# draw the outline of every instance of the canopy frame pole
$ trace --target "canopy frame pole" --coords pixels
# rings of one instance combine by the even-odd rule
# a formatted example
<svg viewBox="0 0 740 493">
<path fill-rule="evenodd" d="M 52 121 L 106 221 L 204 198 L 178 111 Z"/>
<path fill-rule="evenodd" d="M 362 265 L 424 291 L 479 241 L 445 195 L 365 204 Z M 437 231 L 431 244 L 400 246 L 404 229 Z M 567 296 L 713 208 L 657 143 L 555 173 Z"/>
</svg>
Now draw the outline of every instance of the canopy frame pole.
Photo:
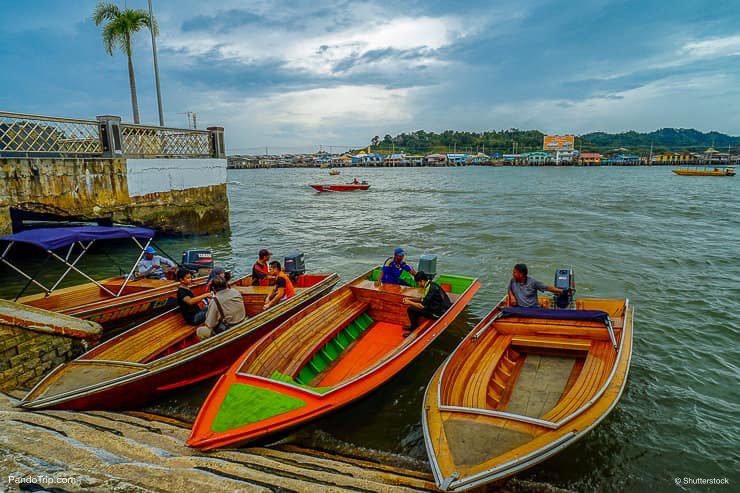
<svg viewBox="0 0 740 493">
<path fill-rule="evenodd" d="M 14 265 L 5 258 L 11 248 L 15 243 L 15 241 L 11 241 L 8 245 L 0 258 L 0 261 L 7 266 L 18 273 L 23 277 L 29 280 L 29 282 L 32 282 L 41 288 L 48 295 L 51 291 L 45 286 L 39 282 L 33 277 Z M 15 298 L 17 300 L 20 296 L 20 295 Z"/>
<path fill-rule="evenodd" d="M 131 237 L 135 244 L 140 248 L 140 252 L 137 259 L 133 264 L 129 272 L 125 277 L 123 282 L 118 292 L 115 296 L 116 297 L 120 296 L 123 292 L 126 286 L 131 279 L 134 274 L 134 272 L 142 258 L 144 254 L 144 250 L 149 246 L 153 239 L 149 237 L 146 243 L 143 247 L 136 237 Z"/>
<path fill-rule="evenodd" d="M 68 271 L 73 270 L 96 285 L 109 294 L 114 297 L 117 295 L 99 282 L 92 278 L 84 272 L 77 268 L 75 264 L 71 264 L 67 262 L 61 257 L 55 253 L 51 250 L 46 250 L 50 255 L 56 259 L 69 267 Z"/>
<path fill-rule="evenodd" d="M 96 240 L 92 240 L 86 245 L 81 241 L 70 244 L 66 257 L 63 258 L 55 254 L 52 255 L 68 267 L 61 275 L 56 282 L 51 288 L 50 292 L 54 291 L 62 281 L 69 273 L 73 269 L 91 279 L 80 270 L 75 268 L 76 265 L 79 261 L 87 252 L 94 242 Z M 78 256 L 70 263 L 69 259 L 70 259 L 73 249 L 76 243 L 78 242 L 82 250 Z M 47 250 L 50 254 L 51 250 Z"/>
</svg>

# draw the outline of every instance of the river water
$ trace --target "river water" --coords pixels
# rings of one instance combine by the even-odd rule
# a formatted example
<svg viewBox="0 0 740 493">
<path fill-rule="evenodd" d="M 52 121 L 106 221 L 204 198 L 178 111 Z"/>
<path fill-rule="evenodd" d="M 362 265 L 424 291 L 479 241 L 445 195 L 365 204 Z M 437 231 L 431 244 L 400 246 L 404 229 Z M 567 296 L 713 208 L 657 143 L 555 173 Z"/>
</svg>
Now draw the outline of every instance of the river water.
<svg viewBox="0 0 740 493">
<path fill-rule="evenodd" d="M 407 369 L 366 399 L 279 438 L 293 443 L 349 453 L 361 451 L 390 463 L 427 462 L 419 417 L 424 387 L 436 368 L 463 337 L 504 294 L 514 263 L 528 263 L 531 276 L 551 284 L 557 268 L 572 267 L 576 277 L 576 297 L 628 297 L 635 306 L 635 343 L 628 385 L 618 406 L 594 431 L 558 456 L 517 476 L 522 479 L 577 491 L 729 491 L 737 489 L 740 409 L 738 300 L 740 296 L 740 197 L 738 178 L 680 177 L 661 167 L 495 167 L 456 168 L 348 168 L 335 177 L 320 169 L 229 170 L 230 235 L 159 240 L 160 247 L 177 255 L 185 247 L 211 247 L 218 262 L 238 274 L 248 274 L 260 248 L 269 248 L 276 260 L 291 252 L 304 252 L 308 271 L 336 271 L 346 282 L 391 255 L 396 245 L 406 248 L 408 261 L 415 265 L 422 254 L 437 255 L 437 272 L 478 276 L 483 286 L 457 321 Z M 192 420 L 208 389 L 207 384 L 175 393 L 151 409 Z M 355 177 L 372 185 L 368 192 L 316 193 L 307 184 L 349 181 Z M 731 486 L 699 486 L 698 480 L 725 477 Z"/>
</svg>

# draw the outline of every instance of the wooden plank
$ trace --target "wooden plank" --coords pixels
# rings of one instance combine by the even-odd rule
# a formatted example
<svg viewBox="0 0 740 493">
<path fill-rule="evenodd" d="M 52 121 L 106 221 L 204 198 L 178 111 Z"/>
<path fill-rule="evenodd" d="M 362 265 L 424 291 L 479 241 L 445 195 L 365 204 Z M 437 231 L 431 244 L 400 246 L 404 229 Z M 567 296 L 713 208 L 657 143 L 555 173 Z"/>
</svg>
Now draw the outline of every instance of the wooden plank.
<svg viewBox="0 0 740 493">
<path fill-rule="evenodd" d="M 583 339 L 549 338 L 526 336 L 513 336 L 511 339 L 512 346 L 519 346 L 531 348 L 542 348 L 581 351 L 588 351 L 591 346 L 591 341 Z"/>
</svg>

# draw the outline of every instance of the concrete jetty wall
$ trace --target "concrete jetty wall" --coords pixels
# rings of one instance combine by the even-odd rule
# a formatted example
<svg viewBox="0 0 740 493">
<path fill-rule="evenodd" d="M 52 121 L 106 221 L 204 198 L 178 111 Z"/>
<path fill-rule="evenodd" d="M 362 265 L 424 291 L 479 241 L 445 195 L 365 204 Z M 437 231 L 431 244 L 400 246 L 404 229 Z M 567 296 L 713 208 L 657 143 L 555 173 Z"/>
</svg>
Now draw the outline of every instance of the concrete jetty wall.
<svg viewBox="0 0 740 493">
<path fill-rule="evenodd" d="M 87 350 L 102 335 L 102 327 L 97 323 L 51 312 L 0 299 L 0 390 L 6 391 L 21 388 L 29 388 L 36 384 L 45 374 L 60 364 L 75 358 Z"/>
<path fill-rule="evenodd" d="M 42 219 L 95 221 L 142 225 L 166 232 L 189 234 L 206 234 L 223 232 L 229 229 L 228 215 L 229 209 L 226 188 L 226 160 L 213 158 L 191 159 L 56 158 L 0 158 L 0 234 L 11 234 L 13 220 L 24 217 Z"/>
<path fill-rule="evenodd" d="M 94 121 L 4 112 L 0 111 L 0 234 L 13 233 L 24 220 L 67 221 L 83 221 L 140 225 L 171 233 L 194 234 L 220 233 L 229 230 L 224 133 L 223 127 L 210 127 L 206 130 L 184 129 L 126 124 L 117 116 L 101 115 Z"/>
</svg>

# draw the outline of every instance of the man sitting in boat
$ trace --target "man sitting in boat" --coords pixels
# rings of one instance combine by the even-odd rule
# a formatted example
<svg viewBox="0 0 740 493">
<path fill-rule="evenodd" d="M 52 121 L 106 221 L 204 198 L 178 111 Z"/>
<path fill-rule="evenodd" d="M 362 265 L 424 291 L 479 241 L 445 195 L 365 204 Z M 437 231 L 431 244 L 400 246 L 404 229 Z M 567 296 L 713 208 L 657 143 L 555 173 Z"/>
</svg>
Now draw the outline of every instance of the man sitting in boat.
<svg viewBox="0 0 740 493">
<path fill-rule="evenodd" d="M 212 292 L 208 291 L 199 296 L 195 296 L 190 288 L 192 281 L 192 273 L 188 270 L 182 268 L 177 270 L 177 279 L 180 283 L 177 292 L 177 301 L 181 312 L 186 322 L 191 325 L 199 325 L 203 323 L 206 317 L 207 309 L 207 305 L 200 309 L 200 303 L 205 302 L 213 296 Z"/>
<path fill-rule="evenodd" d="M 212 288 L 214 292 L 211 303 L 209 303 L 204 325 L 200 327 L 196 331 L 198 338 L 202 340 L 222 332 L 244 320 L 246 317 L 244 302 L 241 294 L 236 289 L 229 287 L 226 279 L 219 277 L 215 277 L 212 283 Z"/>
<path fill-rule="evenodd" d="M 357 178 L 353 178 L 352 184 L 356 185 L 360 184 L 360 181 L 357 180 Z"/>
<path fill-rule="evenodd" d="M 438 284 L 430 280 L 430 276 L 421 270 L 415 274 L 414 281 L 425 290 L 422 297 L 403 297 L 402 303 L 408 305 L 407 312 L 411 324 L 403 327 L 404 332 L 403 337 L 407 337 L 418 327 L 420 317 L 435 319 L 439 318 L 452 304 L 448 296 Z"/>
<path fill-rule="evenodd" d="M 525 264 L 521 263 L 515 265 L 512 272 L 512 278 L 509 283 L 507 299 L 509 306 L 530 307 L 536 308 L 540 306 L 537 295 L 538 291 L 547 291 L 558 294 L 562 294 L 565 290 L 550 286 L 533 278 L 528 276 L 528 269 Z"/>
<path fill-rule="evenodd" d="M 279 261 L 274 261 L 270 263 L 270 275 L 276 279 L 274 287 L 272 291 L 267 298 L 264 305 L 264 309 L 266 310 L 280 301 L 286 300 L 294 296 L 295 292 L 294 287 L 288 275 L 283 272 Z"/>
<path fill-rule="evenodd" d="M 155 255 L 156 251 L 152 246 L 147 246 L 144 252 L 143 258 L 139 261 L 138 268 L 138 272 L 134 275 L 137 278 L 166 279 L 166 272 L 162 266 L 166 266 L 168 271 L 175 268 L 176 264 L 169 259 L 158 255 Z"/>
<path fill-rule="evenodd" d="M 410 283 L 408 283 L 401 278 L 401 274 L 405 271 L 410 273 L 413 277 L 417 274 L 415 270 L 404 261 L 405 256 L 405 252 L 402 247 L 397 247 L 394 251 L 394 256 L 389 258 L 383 263 L 382 270 L 382 274 L 378 281 L 379 285 L 383 283 L 389 284 L 410 285 Z"/>
</svg>

